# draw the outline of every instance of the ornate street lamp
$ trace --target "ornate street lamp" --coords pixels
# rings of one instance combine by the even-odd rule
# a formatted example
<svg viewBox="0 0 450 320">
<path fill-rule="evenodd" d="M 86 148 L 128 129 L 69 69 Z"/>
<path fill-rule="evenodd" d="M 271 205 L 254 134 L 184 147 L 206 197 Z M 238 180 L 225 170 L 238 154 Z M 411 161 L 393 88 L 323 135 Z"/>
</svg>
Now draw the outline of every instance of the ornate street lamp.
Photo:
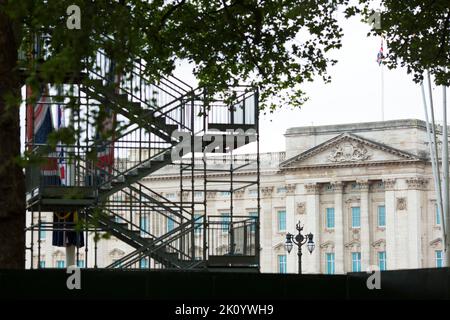
<svg viewBox="0 0 450 320">
<path fill-rule="evenodd" d="M 314 234 L 310 233 L 305 236 L 303 236 L 301 232 L 303 229 L 299 220 L 296 226 L 298 233 L 295 238 L 293 234 L 287 233 L 286 236 L 285 248 L 289 254 L 292 249 L 294 244 L 298 246 L 298 273 L 301 274 L 302 272 L 302 264 L 301 260 L 302 256 L 302 252 L 301 247 L 305 244 L 307 244 L 307 248 L 311 255 L 315 247 L 313 239 L 313 235 Z"/>
</svg>

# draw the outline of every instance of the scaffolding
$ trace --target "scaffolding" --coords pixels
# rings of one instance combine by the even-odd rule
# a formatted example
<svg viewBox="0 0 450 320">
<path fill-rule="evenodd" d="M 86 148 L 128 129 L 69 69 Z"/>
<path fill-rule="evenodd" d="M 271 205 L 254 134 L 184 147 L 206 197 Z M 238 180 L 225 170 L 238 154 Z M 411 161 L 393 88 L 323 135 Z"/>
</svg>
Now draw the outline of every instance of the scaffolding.
<svg viewBox="0 0 450 320">
<path fill-rule="evenodd" d="M 114 62 L 105 51 L 99 50 L 94 60 L 85 62 L 90 66 L 75 76 L 69 76 L 63 85 L 40 83 L 39 90 L 27 88 L 25 153 L 31 159 L 26 169 L 27 235 L 27 257 L 31 268 L 41 268 L 42 244 L 42 231 L 52 232 L 52 244 L 63 247 L 73 246 L 75 251 L 74 264 L 79 265 L 81 255 L 85 257 L 83 267 L 166 269 L 233 268 L 252 268 L 259 271 L 260 161 L 259 157 L 258 92 L 255 88 L 244 86 L 233 87 L 220 94 L 210 94 L 203 88 L 193 88 L 174 76 L 151 80 L 145 73 L 145 63 L 141 58 L 132 57 L 133 67 L 126 72 L 117 72 Z M 178 168 L 180 185 L 179 199 L 169 199 L 151 185 L 145 184 L 142 180 L 168 167 Z M 108 265 L 99 265 L 97 255 L 99 239 L 106 235 L 111 235 L 129 245 L 133 249 Z M 257 215 L 251 217 L 237 214 L 234 206 L 235 194 L 250 187 L 257 189 Z M 212 192 L 223 192 L 229 194 L 229 211 L 219 216 L 208 213 L 208 195 Z M 45 60 L 44 37 L 36 37 L 31 55 L 21 55 L 33 62 Z M 56 137 L 50 142 L 55 122 L 52 118 L 55 113 L 59 115 L 56 127 L 74 133 L 75 140 L 68 142 Z M 256 156 L 243 156 L 239 154 L 239 148 L 249 144 L 256 145 Z M 44 212 L 54 213 L 52 222 L 42 219 Z M 240 175 L 251 168 L 257 172 L 256 176 Z M 94 250 L 93 260 L 87 258 L 89 250 Z M 163 229 L 160 224 L 148 222 L 163 221 Z M 61 118 L 61 110 L 67 111 Z"/>
</svg>

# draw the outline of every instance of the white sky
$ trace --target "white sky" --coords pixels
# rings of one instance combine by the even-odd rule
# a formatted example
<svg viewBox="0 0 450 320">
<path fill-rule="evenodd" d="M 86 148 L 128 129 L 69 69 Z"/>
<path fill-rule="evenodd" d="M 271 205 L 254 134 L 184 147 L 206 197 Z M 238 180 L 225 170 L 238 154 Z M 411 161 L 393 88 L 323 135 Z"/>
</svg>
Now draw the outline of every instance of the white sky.
<svg viewBox="0 0 450 320">
<path fill-rule="evenodd" d="M 284 134 L 287 128 L 302 126 L 321 125 L 375 121 L 381 121 L 381 70 L 376 61 L 381 42 L 380 38 L 366 36 L 371 26 L 360 21 L 360 18 L 340 19 L 340 23 L 344 30 L 344 36 L 341 49 L 334 52 L 332 56 L 339 60 L 337 64 L 329 69 L 329 73 L 332 77 L 332 82 L 325 85 L 321 79 L 307 84 L 303 88 L 310 99 L 301 110 L 280 109 L 272 114 L 262 115 L 260 124 L 261 134 L 261 152 L 285 151 Z M 407 74 L 406 69 L 389 70 L 385 67 L 384 71 L 385 95 L 385 120 L 417 118 L 424 119 L 424 114 L 420 86 L 415 84 L 412 80 L 412 76 Z M 441 107 L 440 102 L 441 90 L 435 91 L 436 120 L 441 120 Z M 187 75 L 188 67 L 184 66 L 177 70 L 176 76 L 194 81 Z M 385 54 L 389 49 L 384 42 Z"/>
</svg>

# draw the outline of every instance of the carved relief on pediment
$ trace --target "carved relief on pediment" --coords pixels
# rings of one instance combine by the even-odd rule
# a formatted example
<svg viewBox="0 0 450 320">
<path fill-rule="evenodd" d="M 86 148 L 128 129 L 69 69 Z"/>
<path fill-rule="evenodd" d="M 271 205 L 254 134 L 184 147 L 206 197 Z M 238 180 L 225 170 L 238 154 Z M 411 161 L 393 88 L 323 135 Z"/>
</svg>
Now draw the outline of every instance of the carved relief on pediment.
<svg viewBox="0 0 450 320">
<path fill-rule="evenodd" d="M 332 150 L 328 157 L 331 162 L 343 162 L 352 161 L 350 162 L 367 160 L 372 156 L 367 149 L 362 143 L 358 142 L 348 141 L 344 141 L 335 146 Z"/>
</svg>

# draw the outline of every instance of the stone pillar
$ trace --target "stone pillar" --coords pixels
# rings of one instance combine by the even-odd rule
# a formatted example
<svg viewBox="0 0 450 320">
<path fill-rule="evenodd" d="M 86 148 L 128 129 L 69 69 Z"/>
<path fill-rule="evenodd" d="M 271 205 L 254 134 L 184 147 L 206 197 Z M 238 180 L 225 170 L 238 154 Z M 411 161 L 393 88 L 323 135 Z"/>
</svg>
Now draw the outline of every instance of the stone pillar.
<svg viewBox="0 0 450 320">
<path fill-rule="evenodd" d="M 386 233 L 386 266 L 388 270 L 392 270 L 397 269 L 396 246 L 396 214 L 395 191 L 396 179 L 385 179 L 383 180 L 385 191 L 385 202 L 386 224 L 385 235 Z"/>
<path fill-rule="evenodd" d="M 261 272 L 267 273 L 268 272 L 272 272 L 276 273 L 278 271 L 273 269 L 273 249 L 272 238 L 274 234 L 274 229 L 276 226 L 276 221 L 273 221 L 272 206 L 272 198 L 273 186 L 266 186 L 261 188 L 261 194 L 260 192 L 261 200 L 260 225 L 260 245 L 262 249 L 260 253 Z"/>
<path fill-rule="evenodd" d="M 334 193 L 334 200 L 335 222 L 335 231 L 334 229 L 335 237 L 335 270 L 336 274 L 341 274 L 345 273 L 345 268 L 344 245 L 344 227 L 343 204 L 343 182 L 332 182 Z"/>
<path fill-rule="evenodd" d="M 361 263 L 361 271 L 365 271 L 371 264 L 371 249 L 370 221 L 369 189 L 369 181 L 358 181 L 359 186 L 361 194 L 360 195 L 360 203 L 361 221 L 360 229 Z"/>
<path fill-rule="evenodd" d="M 422 178 L 413 177 L 415 178 L 406 179 L 408 191 L 407 189 L 407 203 L 408 225 L 408 268 L 422 268 L 422 241 L 421 218 L 421 214 L 423 207 L 423 191 L 426 187 L 428 181 Z"/>
<path fill-rule="evenodd" d="M 286 203 L 285 207 L 286 211 L 286 233 L 289 232 L 295 235 L 297 234 L 296 227 L 297 222 L 295 212 L 295 198 L 296 184 L 288 184 L 284 187 L 286 187 Z M 287 257 L 287 273 L 298 273 L 297 248 L 295 246 L 289 255 L 286 251 Z M 285 238 L 281 239 L 284 243 Z"/>
<path fill-rule="evenodd" d="M 306 204 L 297 204 L 297 210 L 301 217 L 306 212 L 306 221 L 305 228 L 307 233 L 311 232 L 314 236 L 314 240 L 316 247 L 311 255 L 309 252 L 305 253 L 305 273 L 320 273 L 321 263 L 320 265 L 321 257 L 321 252 L 320 248 L 321 240 L 320 209 L 320 186 L 314 183 L 312 184 L 307 184 L 304 186 L 306 195 Z"/>
</svg>

